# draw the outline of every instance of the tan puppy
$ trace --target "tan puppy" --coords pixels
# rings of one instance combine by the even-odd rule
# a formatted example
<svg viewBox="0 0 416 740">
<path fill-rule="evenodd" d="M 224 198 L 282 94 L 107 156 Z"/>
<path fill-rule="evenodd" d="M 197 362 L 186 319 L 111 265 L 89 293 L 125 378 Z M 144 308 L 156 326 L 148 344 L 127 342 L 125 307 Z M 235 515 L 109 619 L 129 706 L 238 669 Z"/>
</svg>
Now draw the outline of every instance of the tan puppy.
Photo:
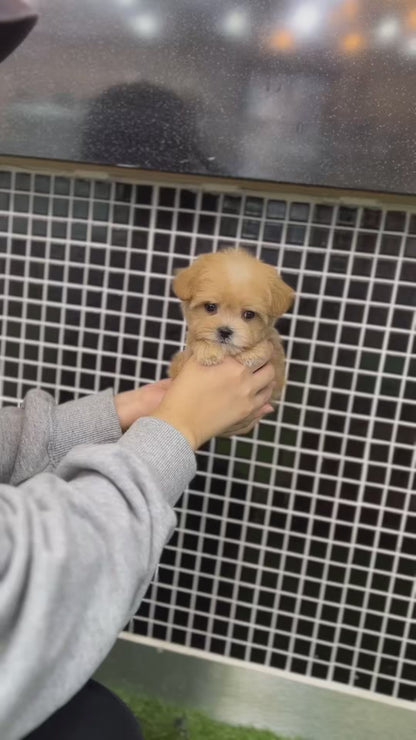
<svg viewBox="0 0 416 740">
<path fill-rule="evenodd" d="M 249 367 L 261 367 L 264 363 L 268 348 L 267 342 L 271 341 L 274 349 L 272 359 L 275 369 L 277 386 L 272 399 L 279 400 L 285 381 L 285 358 L 280 337 L 274 326 L 276 320 L 290 308 L 294 298 L 294 292 L 279 276 L 275 269 L 255 258 L 243 249 L 234 248 L 200 256 L 189 268 L 179 271 L 173 282 L 174 293 L 182 302 L 183 313 L 188 327 L 186 349 L 174 355 L 168 374 L 173 378 L 177 375 L 185 361 L 193 354 L 202 365 L 220 364 L 226 354 L 231 355 Z"/>
</svg>

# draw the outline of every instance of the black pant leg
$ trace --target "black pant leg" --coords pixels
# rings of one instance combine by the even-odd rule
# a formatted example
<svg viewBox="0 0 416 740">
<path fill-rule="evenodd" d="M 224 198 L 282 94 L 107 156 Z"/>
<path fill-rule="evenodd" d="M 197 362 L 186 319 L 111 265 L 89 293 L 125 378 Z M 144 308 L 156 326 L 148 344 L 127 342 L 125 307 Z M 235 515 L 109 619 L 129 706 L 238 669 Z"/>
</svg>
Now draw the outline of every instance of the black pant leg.
<svg viewBox="0 0 416 740">
<path fill-rule="evenodd" d="M 118 697 L 106 688 L 91 679 L 68 703 L 57 711 L 39 727 L 27 736 L 24 740 L 143 740 L 139 724 L 130 710 Z"/>
</svg>

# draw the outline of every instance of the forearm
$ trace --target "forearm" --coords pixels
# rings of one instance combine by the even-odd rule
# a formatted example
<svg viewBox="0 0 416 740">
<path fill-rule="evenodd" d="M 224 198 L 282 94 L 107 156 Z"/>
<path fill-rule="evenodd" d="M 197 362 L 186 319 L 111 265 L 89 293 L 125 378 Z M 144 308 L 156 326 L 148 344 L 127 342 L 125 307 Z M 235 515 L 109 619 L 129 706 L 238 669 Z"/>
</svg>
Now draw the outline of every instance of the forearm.
<svg viewBox="0 0 416 740">
<path fill-rule="evenodd" d="M 0 570 L 5 574 L 0 585 L 1 634 L 0 673 L 8 679 L 0 684 L 0 725 L 3 737 L 14 740 L 23 736 L 69 699 L 93 673 L 111 647 L 118 633 L 137 608 L 156 567 L 163 547 L 176 524 L 172 507 L 195 472 L 195 458 L 185 439 L 168 425 L 153 419 L 140 420 L 117 444 L 75 449 L 63 460 L 54 474 L 44 473 L 16 488 L 0 486 L 1 525 L 0 544 Z"/>
<path fill-rule="evenodd" d="M 0 411 L 0 482 L 17 485 L 40 472 L 53 470 L 71 449 L 78 445 L 115 442 L 121 437 L 121 430 L 113 399 L 113 394 L 110 390 L 57 406 L 51 395 L 39 390 L 33 390 L 28 393 L 21 408 L 5 408 Z"/>
</svg>

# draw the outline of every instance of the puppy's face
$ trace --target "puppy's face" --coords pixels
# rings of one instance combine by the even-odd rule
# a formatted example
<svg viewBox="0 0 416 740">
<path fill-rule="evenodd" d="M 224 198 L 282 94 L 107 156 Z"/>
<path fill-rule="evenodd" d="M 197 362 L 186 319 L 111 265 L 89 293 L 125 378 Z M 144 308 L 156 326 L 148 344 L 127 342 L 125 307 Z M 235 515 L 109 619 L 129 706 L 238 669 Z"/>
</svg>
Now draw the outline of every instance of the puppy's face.
<svg viewBox="0 0 416 740">
<path fill-rule="evenodd" d="M 201 340 L 221 344 L 228 354 L 236 354 L 252 347 L 268 336 L 277 318 L 289 308 L 293 300 L 294 291 L 282 281 L 274 268 L 259 261 L 243 250 L 231 249 L 199 257 L 190 267 L 183 270 L 176 276 L 173 286 L 175 294 L 181 299 L 189 333 L 189 342 Z"/>
</svg>

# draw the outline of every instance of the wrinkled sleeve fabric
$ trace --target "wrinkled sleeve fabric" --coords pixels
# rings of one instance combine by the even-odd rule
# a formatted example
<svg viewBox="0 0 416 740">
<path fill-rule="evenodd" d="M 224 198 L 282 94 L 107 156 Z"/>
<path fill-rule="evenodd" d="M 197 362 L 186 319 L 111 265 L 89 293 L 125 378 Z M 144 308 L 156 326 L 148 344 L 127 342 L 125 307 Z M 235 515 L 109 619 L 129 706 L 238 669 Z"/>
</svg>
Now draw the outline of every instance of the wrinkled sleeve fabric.
<svg viewBox="0 0 416 740">
<path fill-rule="evenodd" d="M 55 446 L 59 463 L 16 486 L 5 483 L 0 485 L 0 691 L 0 737 L 4 740 L 19 740 L 36 727 L 73 696 L 91 676 L 110 650 L 119 632 L 136 611 L 157 566 L 162 550 L 176 523 L 173 506 L 196 472 L 195 456 L 186 439 L 172 427 L 159 419 L 143 418 L 115 443 L 77 446 L 63 457 L 64 447 Z M 13 439 L 21 439 L 24 422 L 20 413 Z"/>
<path fill-rule="evenodd" d="M 69 402 L 58 406 L 50 395 L 40 390 L 32 390 L 26 396 L 21 408 L 7 407 L 0 410 L 0 482 L 17 485 L 39 473 L 53 470 L 70 450 L 78 445 L 115 442 L 121 438 L 121 429 L 115 408 L 112 389 Z"/>
</svg>

